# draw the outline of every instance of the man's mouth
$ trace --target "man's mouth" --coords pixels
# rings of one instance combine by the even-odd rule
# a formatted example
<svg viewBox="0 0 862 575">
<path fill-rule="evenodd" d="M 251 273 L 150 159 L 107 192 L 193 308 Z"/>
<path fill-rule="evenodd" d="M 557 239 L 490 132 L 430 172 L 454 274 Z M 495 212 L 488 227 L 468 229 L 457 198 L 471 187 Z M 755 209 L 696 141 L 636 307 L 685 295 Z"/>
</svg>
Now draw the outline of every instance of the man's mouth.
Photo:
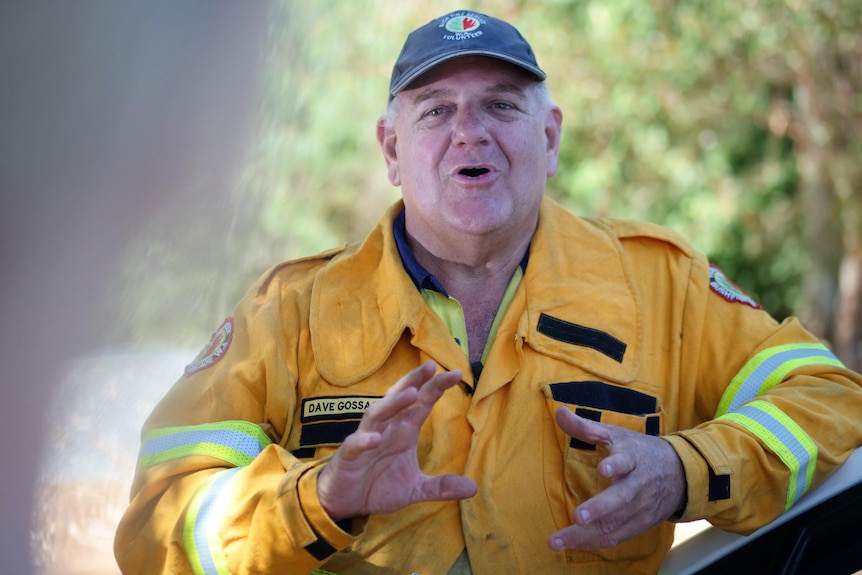
<svg viewBox="0 0 862 575">
<path fill-rule="evenodd" d="M 478 177 L 490 172 L 490 169 L 477 167 L 475 168 L 466 168 L 459 171 L 459 174 L 464 175 L 470 177 Z"/>
</svg>

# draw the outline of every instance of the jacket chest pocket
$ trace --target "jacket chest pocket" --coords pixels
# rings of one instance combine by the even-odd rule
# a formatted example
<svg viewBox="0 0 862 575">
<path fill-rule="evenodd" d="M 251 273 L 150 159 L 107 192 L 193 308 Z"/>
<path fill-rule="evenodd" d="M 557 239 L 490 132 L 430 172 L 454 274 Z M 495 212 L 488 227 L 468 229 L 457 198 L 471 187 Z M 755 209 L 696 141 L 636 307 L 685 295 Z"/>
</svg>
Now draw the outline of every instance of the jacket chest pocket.
<svg viewBox="0 0 862 575">
<path fill-rule="evenodd" d="M 595 381 L 571 382 L 544 384 L 542 388 L 554 426 L 555 438 L 550 443 L 558 449 L 556 462 L 547 458 L 552 455 L 546 452 L 545 465 L 551 465 L 546 474 L 546 491 L 559 528 L 564 528 L 571 524 L 571 518 L 576 506 L 592 497 L 610 485 L 608 481 L 599 477 L 597 471 L 598 462 L 607 455 L 594 445 L 568 436 L 557 426 L 553 415 L 562 406 L 587 419 L 659 437 L 664 431 L 664 416 L 658 398 L 631 388 Z M 645 533 L 616 547 L 589 552 L 571 552 L 566 554 L 567 563 L 586 563 L 608 560 L 634 560 L 649 556 L 657 550 L 658 540 L 654 534 Z M 563 483 L 559 482 L 560 463 L 562 467 Z M 565 507 L 565 516 L 559 512 L 558 507 Z"/>
<path fill-rule="evenodd" d="M 543 384 L 542 389 L 552 418 L 559 407 L 564 406 L 584 418 L 654 436 L 660 436 L 664 430 L 664 417 L 657 397 L 626 387 L 595 381 L 576 381 L 570 382 Z M 581 502 L 594 495 L 605 486 L 597 475 L 596 468 L 603 454 L 599 453 L 595 445 L 568 436 L 555 424 L 555 431 L 558 445 L 563 457 L 565 482 L 571 495 Z"/>
</svg>

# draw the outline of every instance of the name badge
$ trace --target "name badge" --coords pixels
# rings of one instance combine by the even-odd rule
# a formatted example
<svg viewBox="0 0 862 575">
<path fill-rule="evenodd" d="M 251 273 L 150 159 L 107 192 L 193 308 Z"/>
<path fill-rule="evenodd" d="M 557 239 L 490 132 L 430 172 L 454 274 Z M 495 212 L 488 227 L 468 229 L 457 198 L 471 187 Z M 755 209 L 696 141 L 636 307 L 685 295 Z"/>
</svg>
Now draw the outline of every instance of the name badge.
<svg viewBox="0 0 862 575">
<path fill-rule="evenodd" d="M 340 396 L 336 397 L 324 397 L 310 398 L 302 400 L 301 422 L 305 423 L 314 421 L 327 420 L 361 419 L 367 409 L 382 398 L 377 396 Z"/>
</svg>

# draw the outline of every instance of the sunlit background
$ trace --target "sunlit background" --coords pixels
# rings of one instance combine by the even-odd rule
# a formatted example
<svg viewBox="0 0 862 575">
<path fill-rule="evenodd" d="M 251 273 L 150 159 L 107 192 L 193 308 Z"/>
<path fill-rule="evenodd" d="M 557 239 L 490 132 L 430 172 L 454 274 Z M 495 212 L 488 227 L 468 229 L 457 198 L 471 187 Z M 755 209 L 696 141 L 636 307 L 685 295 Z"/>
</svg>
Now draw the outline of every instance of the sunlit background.
<svg viewBox="0 0 862 575">
<path fill-rule="evenodd" d="M 1 547 L 5 573 L 116 575 L 111 548 L 114 528 L 126 501 L 138 447 L 138 431 L 145 416 L 256 277 L 277 262 L 361 239 L 399 192 L 387 183 L 373 124 L 385 107 L 389 72 L 407 32 L 450 9 L 473 8 L 510 20 L 529 38 L 565 118 L 560 172 L 551 180 L 548 193 L 579 214 L 647 219 L 676 228 L 777 317 L 799 315 L 851 365 L 858 367 L 862 184 L 862 4 L 856 0 L 745 0 L 731 4 L 704 0 L 480 0 L 475 3 L 418 1 L 150 1 L 138 3 L 18 1 L 0 3 L 0 365 L 3 394 L 0 424 L 5 440 Z"/>
</svg>

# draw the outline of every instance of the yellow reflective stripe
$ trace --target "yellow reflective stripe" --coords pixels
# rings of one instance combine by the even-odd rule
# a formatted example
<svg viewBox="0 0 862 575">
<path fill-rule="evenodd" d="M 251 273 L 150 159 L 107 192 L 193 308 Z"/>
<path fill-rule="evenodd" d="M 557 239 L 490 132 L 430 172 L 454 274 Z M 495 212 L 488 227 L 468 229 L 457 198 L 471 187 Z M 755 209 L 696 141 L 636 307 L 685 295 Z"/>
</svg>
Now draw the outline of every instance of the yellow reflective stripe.
<svg viewBox="0 0 862 575">
<path fill-rule="evenodd" d="M 218 529 L 230 499 L 230 495 L 239 467 L 216 473 L 205 480 L 193 498 L 186 516 L 184 527 L 184 541 L 190 562 L 196 575 L 231 575 L 219 538 Z"/>
<path fill-rule="evenodd" d="M 150 456 L 142 457 L 139 461 L 139 466 L 143 468 L 167 461 L 193 455 L 204 455 L 213 457 L 221 460 L 234 466 L 245 466 L 250 462 L 248 458 L 244 453 L 234 450 L 225 448 L 223 445 L 214 443 L 198 443 L 191 447 L 180 447 L 163 451 L 157 454 Z"/>
<path fill-rule="evenodd" d="M 827 365 L 844 368 L 843 364 L 823 344 L 788 344 L 763 350 L 750 359 L 737 375 L 733 378 L 723 394 L 716 411 L 715 418 L 736 410 L 741 405 L 762 395 L 777 385 L 791 372 L 801 367 L 812 365 Z"/>
<path fill-rule="evenodd" d="M 162 428 L 151 430 L 145 435 L 138 461 L 138 468 L 142 469 L 163 462 L 192 455 L 204 455 L 216 458 L 235 466 L 248 465 L 271 441 L 259 426 L 245 421 L 227 421 L 191 426 Z"/>
<path fill-rule="evenodd" d="M 790 475 L 785 504 L 785 510 L 789 509 L 810 487 L 816 465 L 818 450 L 816 445 L 802 428 L 777 407 L 764 400 L 756 400 L 745 405 L 734 412 L 723 415 L 719 419 L 733 422 L 749 431 L 763 442 L 789 469 Z"/>
</svg>

